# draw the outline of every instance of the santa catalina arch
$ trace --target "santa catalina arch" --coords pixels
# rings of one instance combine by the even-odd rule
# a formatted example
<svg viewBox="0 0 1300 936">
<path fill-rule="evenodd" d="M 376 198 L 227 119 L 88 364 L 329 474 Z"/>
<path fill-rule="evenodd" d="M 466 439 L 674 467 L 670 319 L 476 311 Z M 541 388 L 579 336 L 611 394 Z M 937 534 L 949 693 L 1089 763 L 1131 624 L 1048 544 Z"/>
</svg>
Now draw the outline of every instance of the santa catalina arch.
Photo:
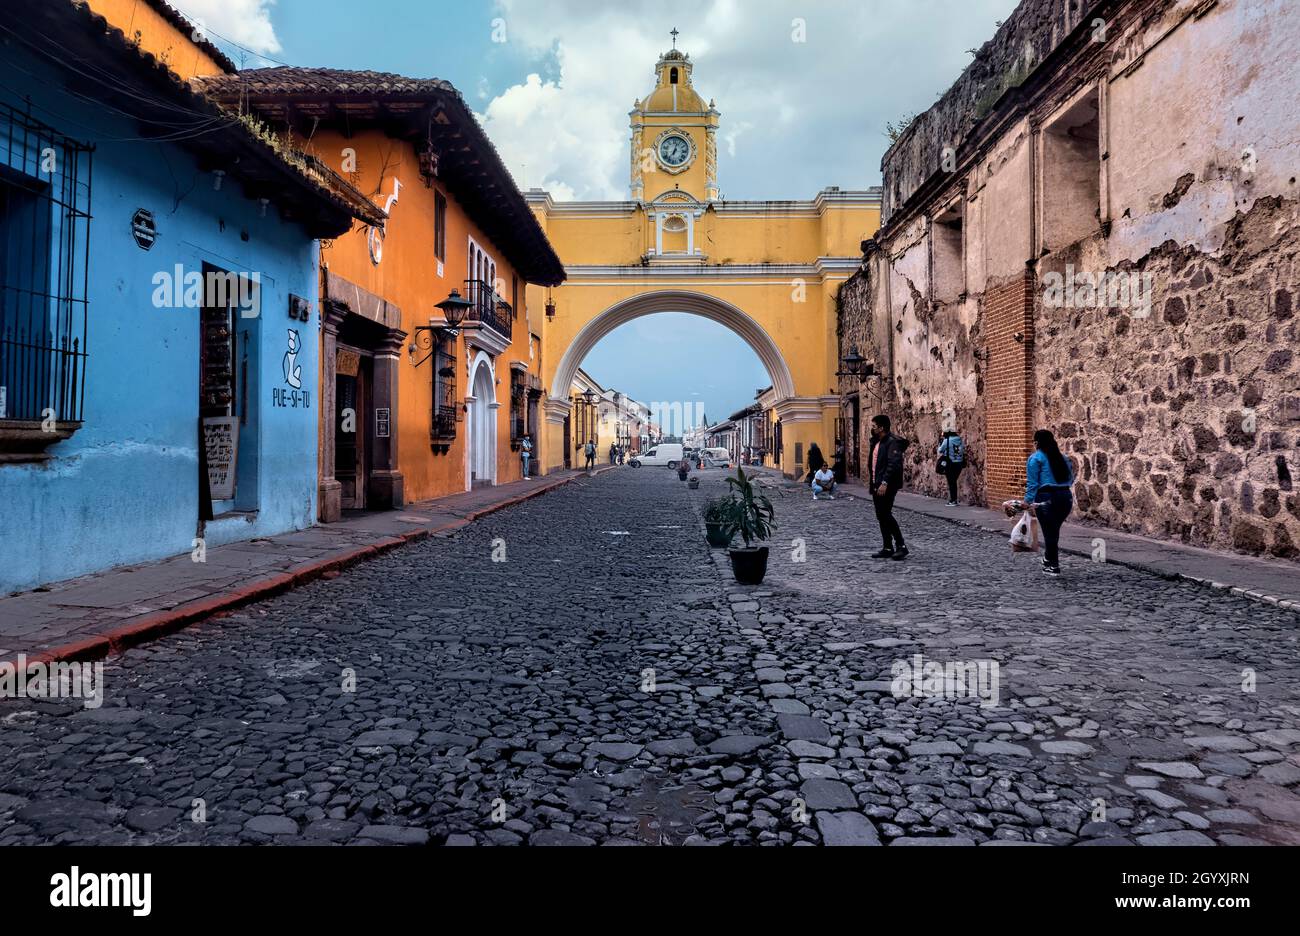
<svg viewBox="0 0 1300 936">
<path fill-rule="evenodd" d="M 630 112 L 628 201 L 557 202 L 544 189 L 529 190 L 528 201 L 566 268 L 566 283 L 553 290 L 529 287 L 529 309 L 554 308 L 554 315 L 542 331 L 540 348 L 547 420 L 541 455 L 547 469 L 563 466 L 565 449 L 578 443 L 566 437 L 570 385 L 584 357 L 600 339 L 623 323 L 657 312 L 688 312 L 722 323 L 742 337 L 762 360 L 771 381 L 771 420 L 781 422 L 781 451 L 764 460 L 794 474 L 810 443 L 832 444 L 840 403 L 837 390 L 836 294 L 841 284 L 861 267 L 862 242 L 874 234 L 879 224 L 880 190 L 844 191 L 830 186 L 809 200 L 728 201 L 720 184 L 717 135 L 722 117 L 713 100 L 706 103 L 694 87 L 691 57 L 674 47 L 655 63 L 653 88 Z"/>
</svg>

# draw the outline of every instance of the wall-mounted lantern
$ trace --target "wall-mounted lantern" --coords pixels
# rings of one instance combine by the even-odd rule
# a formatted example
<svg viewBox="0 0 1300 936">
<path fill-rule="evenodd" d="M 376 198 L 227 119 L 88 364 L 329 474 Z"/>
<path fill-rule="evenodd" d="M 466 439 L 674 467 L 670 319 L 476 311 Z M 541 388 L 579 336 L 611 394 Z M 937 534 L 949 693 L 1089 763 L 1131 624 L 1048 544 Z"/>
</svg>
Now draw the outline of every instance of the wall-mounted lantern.
<svg viewBox="0 0 1300 936">
<path fill-rule="evenodd" d="M 545 315 L 548 320 L 553 320 L 556 314 L 556 304 L 551 296 L 550 290 L 548 288 L 547 297 L 545 304 Z"/>
<path fill-rule="evenodd" d="M 461 296 L 458 290 L 453 289 L 448 297 L 435 306 L 442 311 L 445 322 L 439 325 L 416 326 L 408 352 L 417 369 L 434 355 L 434 337 L 455 338 L 459 333 L 459 327 L 474 304 L 469 300 Z M 430 353 L 417 362 L 415 358 L 420 349 Z"/>
</svg>

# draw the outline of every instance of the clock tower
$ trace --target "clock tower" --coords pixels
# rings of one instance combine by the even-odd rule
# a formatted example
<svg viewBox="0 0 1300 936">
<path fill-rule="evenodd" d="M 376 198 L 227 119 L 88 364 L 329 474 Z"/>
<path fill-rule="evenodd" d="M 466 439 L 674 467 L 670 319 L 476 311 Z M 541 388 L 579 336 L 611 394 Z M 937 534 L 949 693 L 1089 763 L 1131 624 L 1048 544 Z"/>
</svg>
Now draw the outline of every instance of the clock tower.
<svg viewBox="0 0 1300 936">
<path fill-rule="evenodd" d="M 678 31 L 673 29 L 673 49 L 661 55 L 655 68 L 656 86 L 648 96 L 636 102 L 631 112 L 631 195 L 633 200 L 643 203 L 654 202 L 666 193 L 680 191 L 700 203 L 718 201 L 716 133 L 720 114 L 711 100 L 707 105 L 691 83 L 693 66 L 688 55 L 675 48 Z"/>
</svg>

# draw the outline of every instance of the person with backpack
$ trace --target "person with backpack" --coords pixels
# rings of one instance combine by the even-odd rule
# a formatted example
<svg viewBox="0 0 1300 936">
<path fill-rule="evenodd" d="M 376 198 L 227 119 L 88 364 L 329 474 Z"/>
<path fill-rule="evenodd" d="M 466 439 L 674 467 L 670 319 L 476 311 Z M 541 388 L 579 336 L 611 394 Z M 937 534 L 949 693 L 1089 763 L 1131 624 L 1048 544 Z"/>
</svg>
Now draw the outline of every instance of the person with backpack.
<svg viewBox="0 0 1300 936">
<path fill-rule="evenodd" d="M 946 476 L 949 494 L 948 506 L 958 506 L 958 479 L 965 466 L 965 456 L 964 445 L 960 436 L 954 429 L 944 430 L 943 437 L 937 449 L 938 457 L 937 470 Z"/>
<path fill-rule="evenodd" d="M 594 439 L 589 439 L 584 448 L 584 452 L 586 464 L 586 470 L 590 471 L 594 468 L 594 464 L 597 452 L 597 448 Z"/>
<path fill-rule="evenodd" d="M 884 542 L 882 549 L 871 556 L 877 559 L 905 560 L 909 554 L 901 530 L 893 514 L 894 501 L 903 484 L 903 456 L 908 442 L 891 432 L 891 419 L 883 413 L 873 417 L 871 427 L 871 443 L 868 459 L 868 479 L 876 514 Z"/>
<path fill-rule="evenodd" d="M 1041 568 L 1045 574 L 1056 576 L 1060 574 L 1059 555 L 1059 535 L 1063 524 L 1073 508 L 1072 485 L 1074 481 L 1073 467 L 1060 450 L 1052 432 L 1041 428 L 1033 434 L 1036 450 L 1028 459 L 1026 469 L 1027 482 L 1024 500 L 1025 508 L 1035 516 L 1043 532 L 1045 545 Z"/>
</svg>

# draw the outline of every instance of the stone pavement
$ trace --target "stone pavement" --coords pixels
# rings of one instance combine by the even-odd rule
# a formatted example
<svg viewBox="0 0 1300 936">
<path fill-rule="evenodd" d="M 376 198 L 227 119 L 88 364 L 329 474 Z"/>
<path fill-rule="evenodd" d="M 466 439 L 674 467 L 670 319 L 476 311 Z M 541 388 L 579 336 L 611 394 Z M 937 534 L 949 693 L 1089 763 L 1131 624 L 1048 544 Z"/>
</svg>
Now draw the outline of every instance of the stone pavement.
<svg viewBox="0 0 1300 936">
<path fill-rule="evenodd" d="M 1256 600 L 1300 611 L 1300 563 L 1223 553 L 1074 522 L 1073 517 L 1062 530 L 1061 549 L 1066 553 L 1091 558 L 1098 550 L 1098 540 L 1104 543 L 1104 561 L 1127 566 L 1170 578 L 1181 579 L 1228 591 Z M 902 491 L 896 501 L 897 507 L 1008 537 L 1013 523 L 1001 510 L 965 505 L 950 508 L 944 500 Z M 845 493 L 868 500 L 871 496 L 864 485 L 851 483 L 842 486 Z"/>
<path fill-rule="evenodd" d="M 194 561 L 188 553 L 162 561 L 130 565 L 53 584 L 36 590 L 0 597 L 0 660 L 11 660 L 21 653 L 71 659 L 93 658 L 176 629 L 215 613 L 281 591 L 414 539 L 444 534 L 496 509 L 545 492 L 587 472 L 571 471 L 408 505 L 399 511 L 363 514 L 293 533 L 209 548 L 204 563 Z"/>
<path fill-rule="evenodd" d="M 578 479 L 551 494 L 504 509 L 443 537 L 431 537 L 106 660 L 103 707 L 25 699 L 0 703 L 0 843 L 697 844 L 1300 844 L 1300 656 L 1293 612 L 1117 565 L 1067 560 L 1062 579 L 1045 579 L 1034 556 L 1014 555 L 989 534 L 916 513 L 902 516 L 914 557 L 902 563 L 868 559 L 877 544 L 869 504 L 851 497 L 813 503 L 804 487 L 764 478 L 779 514 L 766 584 L 752 589 L 735 585 L 724 552 L 707 549 L 699 516 L 705 498 L 722 492 L 721 472 L 702 472 L 702 489 L 691 492 L 668 471 L 640 469 Z M 931 679 L 925 661 L 948 665 L 950 679 Z"/>
</svg>

